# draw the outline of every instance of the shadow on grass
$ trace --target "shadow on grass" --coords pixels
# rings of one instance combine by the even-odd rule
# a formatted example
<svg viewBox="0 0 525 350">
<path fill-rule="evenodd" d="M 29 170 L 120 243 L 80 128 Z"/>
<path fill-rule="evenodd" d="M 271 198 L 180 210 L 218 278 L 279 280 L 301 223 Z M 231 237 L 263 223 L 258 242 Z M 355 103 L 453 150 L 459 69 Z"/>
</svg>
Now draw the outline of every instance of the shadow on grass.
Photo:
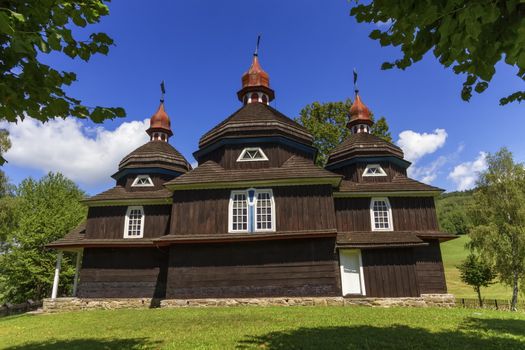
<svg viewBox="0 0 525 350">
<path fill-rule="evenodd" d="M 491 331 L 496 332 L 499 334 L 505 334 L 517 336 L 525 337 L 525 320 L 505 319 L 490 319 L 468 318 L 462 323 L 461 327 L 462 329 L 473 330 Z"/>
<path fill-rule="evenodd" d="M 130 349 L 132 350 L 137 349 L 158 348 L 159 345 L 145 339 L 75 339 L 73 340 L 52 340 L 37 342 L 33 342 L 6 348 L 4 350 L 49 350 L 53 349 L 82 350 L 99 350 L 122 349 Z"/>
<path fill-rule="evenodd" d="M 269 350 L 286 350 L 299 349 L 303 350 L 316 349 L 419 349 L 427 350 L 436 349 L 473 349 L 477 350 L 484 349 L 525 349 L 525 335 L 521 340 L 499 335 L 486 335 L 475 330 L 432 332 L 422 328 L 415 328 L 399 325 L 382 328 L 370 326 L 359 326 L 316 328 L 301 328 L 293 330 L 280 332 L 273 332 L 260 336 L 247 336 L 237 344 L 237 349 L 249 349 L 253 348 Z"/>
</svg>

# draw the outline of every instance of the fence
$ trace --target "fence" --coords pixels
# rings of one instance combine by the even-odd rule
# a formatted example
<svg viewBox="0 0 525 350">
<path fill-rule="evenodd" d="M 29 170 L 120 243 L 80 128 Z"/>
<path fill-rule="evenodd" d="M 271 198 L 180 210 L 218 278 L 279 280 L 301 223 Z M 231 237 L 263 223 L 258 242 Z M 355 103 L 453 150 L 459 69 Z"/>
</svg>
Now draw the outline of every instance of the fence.
<svg viewBox="0 0 525 350">
<path fill-rule="evenodd" d="M 27 302 L 16 304 L 7 303 L 1 306 L 0 307 L 0 317 L 18 314 L 27 312 L 35 310 L 42 306 L 42 301 L 37 301 L 37 302 L 30 300 L 27 301 Z"/>
<path fill-rule="evenodd" d="M 509 300 L 487 299 L 483 299 L 483 308 L 489 309 L 500 310 L 510 310 L 511 301 Z M 478 299 L 456 298 L 456 306 L 460 307 L 469 308 L 480 308 Z M 517 306 L 518 310 L 525 310 L 525 301 L 518 301 Z"/>
</svg>

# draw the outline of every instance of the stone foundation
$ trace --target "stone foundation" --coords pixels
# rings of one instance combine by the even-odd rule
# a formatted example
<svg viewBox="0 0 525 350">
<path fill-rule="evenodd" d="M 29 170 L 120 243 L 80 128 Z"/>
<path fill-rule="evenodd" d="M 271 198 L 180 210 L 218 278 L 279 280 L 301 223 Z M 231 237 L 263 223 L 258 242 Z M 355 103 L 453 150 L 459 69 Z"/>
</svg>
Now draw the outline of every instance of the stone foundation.
<svg viewBox="0 0 525 350">
<path fill-rule="evenodd" d="M 112 299 L 108 298 L 94 299 L 67 298 L 45 299 L 43 305 L 44 312 L 54 312 L 80 310 L 99 309 L 140 308 L 146 308 L 157 307 L 166 308 L 189 307 L 218 307 L 241 306 L 357 306 L 380 307 L 454 307 L 456 298 L 451 294 L 424 294 L 419 297 L 391 298 L 359 298 L 325 297 L 257 298 L 228 298 L 206 299 L 169 299 L 161 300 L 142 298 L 124 298 Z"/>
<path fill-rule="evenodd" d="M 147 298 L 102 298 L 98 299 L 92 298 L 86 298 L 84 299 L 71 297 L 71 298 L 44 299 L 43 304 L 43 312 L 54 312 L 79 310 L 102 309 L 140 308 L 145 308 L 158 307 L 160 304 L 160 300 Z"/>
</svg>

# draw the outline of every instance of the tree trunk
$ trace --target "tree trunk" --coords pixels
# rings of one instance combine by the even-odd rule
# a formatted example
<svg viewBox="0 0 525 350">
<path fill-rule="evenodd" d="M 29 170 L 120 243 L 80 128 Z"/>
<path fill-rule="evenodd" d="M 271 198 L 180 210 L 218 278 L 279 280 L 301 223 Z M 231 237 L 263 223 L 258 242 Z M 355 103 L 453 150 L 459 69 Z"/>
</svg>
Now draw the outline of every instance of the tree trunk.
<svg viewBox="0 0 525 350">
<path fill-rule="evenodd" d="M 519 281 L 518 272 L 516 271 L 514 272 L 513 281 L 513 291 L 511 303 L 511 311 L 517 311 L 518 291 L 518 279 Z"/>
<path fill-rule="evenodd" d="M 479 305 L 482 309 L 483 305 L 483 301 L 481 296 L 480 287 L 478 287 L 480 286 L 476 287 L 476 291 L 478 296 Z"/>
</svg>

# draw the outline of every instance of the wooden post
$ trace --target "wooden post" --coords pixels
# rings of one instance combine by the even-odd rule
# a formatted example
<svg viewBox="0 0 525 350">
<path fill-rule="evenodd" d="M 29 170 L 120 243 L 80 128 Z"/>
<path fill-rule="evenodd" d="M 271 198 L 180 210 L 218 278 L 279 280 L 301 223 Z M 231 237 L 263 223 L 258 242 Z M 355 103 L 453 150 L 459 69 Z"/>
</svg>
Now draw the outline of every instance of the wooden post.
<svg viewBox="0 0 525 350">
<path fill-rule="evenodd" d="M 76 264 L 74 280 L 73 287 L 73 296 L 76 296 L 77 294 L 78 281 L 80 265 L 82 260 L 82 256 L 83 250 L 81 250 L 77 252 L 76 260 Z"/>
<path fill-rule="evenodd" d="M 59 278 L 60 271 L 61 267 L 61 263 L 63 252 L 59 251 L 57 255 L 57 258 L 55 272 L 53 284 L 51 299 L 56 299 L 58 290 Z"/>
</svg>

